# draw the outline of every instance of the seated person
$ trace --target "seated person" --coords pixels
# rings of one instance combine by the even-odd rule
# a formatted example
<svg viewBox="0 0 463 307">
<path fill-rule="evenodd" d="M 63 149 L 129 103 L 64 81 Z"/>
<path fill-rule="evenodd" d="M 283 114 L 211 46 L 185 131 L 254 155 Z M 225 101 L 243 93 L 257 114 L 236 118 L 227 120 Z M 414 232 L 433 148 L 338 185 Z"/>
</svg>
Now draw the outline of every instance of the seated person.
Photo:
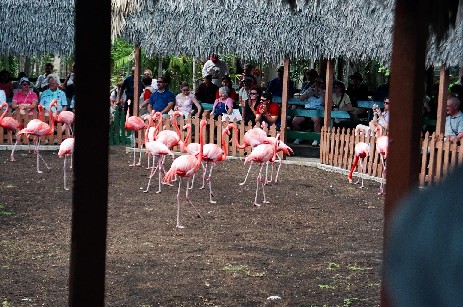
<svg viewBox="0 0 463 307">
<path fill-rule="evenodd" d="M 195 95 L 196 99 L 201 103 L 213 104 L 216 99 L 216 93 L 219 88 L 219 87 L 212 83 L 212 75 L 205 75 L 207 76 L 203 77 L 203 82 L 196 88 Z M 197 113 L 198 117 L 203 115 L 201 113 Z"/>
<path fill-rule="evenodd" d="M 324 99 L 325 95 L 324 84 L 323 78 L 319 77 L 315 81 L 315 86 L 306 91 L 305 93 L 300 96 L 300 100 L 307 102 L 305 106 L 306 109 L 320 110 L 324 110 Z M 292 126 L 293 130 L 298 131 L 302 131 L 302 124 L 306 121 L 306 117 L 295 116 L 292 121 Z M 322 118 L 318 117 L 311 117 L 310 120 L 314 123 L 314 132 L 321 132 Z M 318 146 L 319 142 L 317 140 L 313 140 L 312 146 Z M 294 142 L 294 144 L 299 144 L 301 140 L 297 139 Z"/>
<path fill-rule="evenodd" d="M 220 85 L 228 87 L 230 91 L 229 97 L 234 101 L 234 107 L 237 108 L 238 108 L 237 102 L 238 100 L 238 95 L 235 90 L 232 86 L 232 82 L 230 77 L 228 76 L 226 76 L 222 78 L 222 84 Z M 219 98 L 219 91 L 217 90 L 215 99 Z"/>
<path fill-rule="evenodd" d="M 309 69 L 311 70 L 306 70 L 304 73 L 304 77 L 300 92 L 302 94 L 303 94 L 312 87 L 314 87 L 316 78 L 319 76 L 318 72 L 314 69 Z"/>
<path fill-rule="evenodd" d="M 59 84 L 59 77 L 55 74 L 48 74 L 47 79 L 48 89 L 44 90 L 40 98 L 40 103 L 47 111 L 52 100 L 57 99 L 58 112 L 64 111 L 62 110 L 67 110 L 68 106 L 66 94 L 58 88 Z M 48 117 L 48 112 L 43 113 Z"/>
<path fill-rule="evenodd" d="M 244 120 L 245 125 L 246 125 L 251 121 L 253 127 L 255 125 L 256 121 L 256 115 L 257 111 L 256 108 L 260 102 L 260 90 L 256 87 L 254 87 L 250 89 L 249 94 L 249 98 L 245 101 L 245 105 L 242 109 L 242 117 Z"/>
<path fill-rule="evenodd" d="M 233 110 L 233 101 L 229 96 L 229 92 L 230 94 L 229 88 L 225 86 L 219 88 L 219 93 L 220 97 L 214 101 L 212 113 L 213 113 L 214 120 L 217 120 L 219 115 L 220 116 L 224 113 L 231 114 Z"/>
<path fill-rule="evenodd" d="M 36 109 L 38 101 L 38 97 L 36 93 L 31 90 L 30 86 L 31 84 L 28 78 L 22 77 L 19 82 L 21 89 L 14 94 L 12 101 L 12 108 L 19 108 L 21 114 L 26 114 L 27 111 L 29 115 L 33 115 Z"/>
<path fill-rule="evenodd" d="M 187 118 L 191 116 L 193 111 L 193 105 L 195 105 L 198 111 L 199 112 L 196 113 L 201 114 L 202 110 L 202 108 L 200 104 L 193 93 L 190 92 L 190 89 L 188 83 L 184 82 L 182 82 L 181 87 L 181 93 L 179 93 L 176 97 L 175 105 L 174 107 L 174 111 L 181 111 L 183 114 L 185 118 Z"/>
<path fill-rule="evenodd" d="M 11 102 L 12 101 L 14 85 L 10 79 L 10 74 L 7 70 L 3 70 L 1 71 L 0 72 L 0 90 L 3 90 L 6 96 L 6 100 L 7 102 Z"/>
<path fill-rule="evenodd" d="M 376 135 L 378 137 L 377 131 L 383 132 L 388 129 L 389 117 L 389 102 L 390 102 L 387 96 L 384 100 L 384 112 L 378 106 L 374 105 L 372 109 L 373 109 L 374 118 L 369 122 L 369 126 L 364 125 L 360 124 L 356 126 L 355 131 L 355 135 L 359 135 L 357 134 L 362 131 L 365 136 L 371 135 L 370 136 Z"/>
<path fill-rule="evenodd" d="M 333 110 L 340 110 L 349 112 L 351 116 L 351 120 L 355 122 L 357 119 L 356 115 L 352 113 L 354 109 L 350 100 L 349 96 L 346 92 L 346 88 L 344 83 L 340 81 L 336 80 L 335 80 L 333 84 Z M 343 121 L 350 121 L 347 119 L 335 119 L 335 123 L 339 123 Z"/>
<path fill-rule="evenodd" d="M 142 82 L 144 87 L 143 91 L 140 96 L 139 101 L 139 112 L 138 116 L 144 116 L 148 114 L 148 109 L 149 99 L 151 95 L 155 90 L 152 86 L 152 79 L 150 76 L 144 75 L 142 78 Z"/>
<path fill-rule="evenodd" d="M 260 102 L 256 109 L 256 116 L 255 118 L 256 122 L 266 122 L 269 126 L 275 124 L 280 127 L 280 122 L 281 110 L 280 106 L 276 103 L 272 101 L 272 93 L 266 92 L 261 95 Z"/>
<path fill-rule="evenodd" d="M 168 113 L 175 105 L 175 95 L 168 89 L 167 82 L 166 78 L 162 77 L 157 78 L 158 89 L 153 92 L 149 98 L 148 113 L 151 113 L 152 109 L 153 111 L 162 113 L 164 115 Z"/>
<path fill-rule="evenodd" d="M 445 125 L 445 137 L 446 141 L 454 142 L 456 143 L 460 142 L 463 137 L 463 115 L 460 109 L 460 100 L 455 97 L 451 97 L 447 99 L 446 105 L 447 115 Z"/>
<path fill-rule="evenodd" d="M 277 72 L 278 76 L 272 80 L 268 82 L 267 88 L 267 92 L 270 92 L 274 96 L 282 97 L 283 85 L 283 78 L 284 70 L 283 66 L 279 66 L 277 70 Z M 295 90 L 294 82 L 292 80 L 288 80 L 288 98 L 292 98 L 294 96 Z"/>
</svg>

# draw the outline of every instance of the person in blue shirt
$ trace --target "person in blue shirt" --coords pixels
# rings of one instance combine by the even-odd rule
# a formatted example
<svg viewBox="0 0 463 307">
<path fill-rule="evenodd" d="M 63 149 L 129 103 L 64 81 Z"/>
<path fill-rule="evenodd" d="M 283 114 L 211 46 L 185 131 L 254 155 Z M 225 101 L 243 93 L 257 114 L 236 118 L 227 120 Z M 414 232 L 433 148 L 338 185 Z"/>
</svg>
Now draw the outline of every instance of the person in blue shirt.
<svg viewBox="0 0 463 307">
<path fill-rule="evenodd" d="M 283 76 L 284 70 L 283 66 L 279 66 L 277 70 L 278 76 L 267 83 L 267 92 L 271 92 L 273 97 L 274 96 L 282 97 L 283 83 Z M 295 90 L 294 82 L 292 80 L 288 80 L 288 98 L 292 98 L 294 96 Z"/>
<path fill-rule="evenodd" d="M 47 111 L 52 100 L 57 99 L 58 112 L 69 109 L 68 108 L 66 93 L 58 88 L 59 83 L 59 79 L 57 75 L 52 74 L 47 77 L 48 85 L 48 90 L 43 91 L 40 97 L 40 103 Z"/>
<path fill-rule="evenodd" d="M 154 91 L 151 95 L 149 99 L 149 104 L 148 108 L 149 114 L 153 110 L 162 114 L 166 114 L 174 107 L 176 98 L 174 94 L 168 89 L 167 85 L 166 78 L 162 77 L 158 77 L 157 80 L 158 85 L 158 89 Z"/>
</svg>

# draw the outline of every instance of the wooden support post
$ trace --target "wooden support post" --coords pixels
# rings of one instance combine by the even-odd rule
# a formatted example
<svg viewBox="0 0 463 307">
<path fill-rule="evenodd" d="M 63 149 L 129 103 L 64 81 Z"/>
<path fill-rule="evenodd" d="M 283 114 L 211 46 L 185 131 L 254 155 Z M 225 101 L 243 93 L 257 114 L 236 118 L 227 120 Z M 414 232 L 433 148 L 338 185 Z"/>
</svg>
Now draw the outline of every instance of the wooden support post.
<svg viewBox="0 0 463 307">
<path fill-rule="evenodd" d="M 140 92 L 139 88 L 140 80 L 140 70 L 141 58 L 140 45 L 136 45 L 135 47 L 134 54 L 135 69 L 134 78 L 134 93 L 133 110 L 133 114 L 134 116 L 138 116 L 139 106 L 139 100 Z"/>
<path fill-rule="evenodd" d="M 283 142 L 286 140 L 286 118 L 288 102 L 289 76 L 289 70 L 290 62 L 289 57 L 285 57 L 284 62 L 283 84 L 282 93 L 281 119 L 280 137 Z"/>
<path fill-rule="evenodd" d="M 449 70 L 443 64 L 440 69 L 439 93 L 438 94 L 437 118 L 436 125 L 436 134 L 438 137 L 441 133 L 445 133 L 446 108 L 446 103 L 448 96 L 449 74 Z"/>
<path fill-rule="evenodd" d="M 107 101 L 107 91 L 110 87 L 111 17 L 111 0 L 101 0 L 93 5 L 88 5 L 87 1 L 75 0 L 75 64 L 77 72 L 83 72 L 89 67 L 98 67 L 98 73 L 90 74 L 76 73 L 76 81 L 79 85 L 76 90 L 75 142 L 74 161 L 74 183 L 72 197 L 72 223 L 69 290 L 69 306 L 104 306 L 105 290 L 105 268 L 107 221 L 108 179 L 108 151 L 109 115 L 107 103 L 94 103 Z M 92 49 L 88 46 L 97 46 Z"/>
<path fill-rule="evenodd" d="M 325 101 L 324 120 L 324 125 L 326 129 L 330 129 L 331 123 L 331 114 L 332 104 L 333 100 L 332 93 L 334 74 L 334 62 L 333 60 L 329 60 L 325 63 L 327 63 L 326 69 L 325 94 L 324 103 Z"/>
<path fill-rule="evenodd" d="M 384 249 L 387 250 L 388 227 L 394 211 L 402 198 L 418 189 L 419 177 L 421 120 L 424 91 L 425 56 L 427 33 L 428 26 L 423 12 L 423 8 L 408 0 L 397 0 L 396 3 L 391 67 L 390 102 L 389 145 L 387 160 L 387 190 L 385 199 L 384 220 Z M 381 299 L 381 306 L 389 306 L 389 299 L 386 287 L 387 282 L 383 275 Z"/>
</svg>

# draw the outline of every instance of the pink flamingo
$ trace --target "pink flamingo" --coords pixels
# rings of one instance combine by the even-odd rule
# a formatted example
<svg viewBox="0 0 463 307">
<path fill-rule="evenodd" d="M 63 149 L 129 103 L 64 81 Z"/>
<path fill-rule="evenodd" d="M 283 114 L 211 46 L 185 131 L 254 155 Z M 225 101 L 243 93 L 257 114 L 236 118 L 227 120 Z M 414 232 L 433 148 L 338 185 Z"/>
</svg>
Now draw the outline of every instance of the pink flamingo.
<svg viewBox="0 0 463 307">
<path fill-rule="evenodd" d="M 19 129 L 20 130 L 24 127 L 14 118 L 9 116 L 5 117 L 8 111 L 8 103 L 4 102 L 0 104 L 0 109 L 6 108 L 0 117 L 0 127 L 4 128 L 6 130 L 13 131 L 17 133 Z M 10 161 L 15 161 L 15 159 L 13 153 L 15 152 L 12 152 L 10 157 Z M 9 143 L 12 144 L 12 135 L 9 135 Z"/>
<path fill-rule="evenodd" d="M 355 169 L 357 166 L 359 159 L 361 160 L 360 167 L 361 165 L 361 170 L 362 174 L 364 173 L 364 169 L 365 167 L 364 162 L 365 156 L 369 155 L 370 145 L 364 142 L 358 142 L 355 146 L 354 150 L 355 152 L 355 156 L 349 173 L 348 176 L 349 183 L 352 183 L 353 173 Z M 362 175 L 361 180 L 361 184 L 360 188 L 364 188 L 364 179 Z M 358 181 L 354 183 L 356 184 L 360 181 L 358 179 Z"/>
<path fill-rule="evenodd" d="M 378 194 L 383 195 L 381 194 L 385 194 L 384 182 L 385 176 L 387 169 L 387 164 L 388 146 L 389 142 L 388 140 L 388 136 L 383 136 L 381 135 L 376 141 L 377 149 L 381 157 L 381 160 L 383 168 L 381 176 L 381 180 L 380 191 Z"/>
<path fill-rule="evenodd" d="M 278 181 L 279 172 L 282 164 L 282 159 L 278 153 L 282 152 L 287 155 L 293 154 L 294 153 L 291 147 L 288 146 L 288 145 L 281 141 L 277 141 L 275 137 L 269 137 L 267 138 L 271 139 L 278 144 L 277 149 L 277 153 L 276 158 L 278 159 L 279 163 L 275 177 L 274 182 L 275 183 L 279 182 Z M 270 181 L 267 181 L 267 168 L 266 171 L 266 183 L 272 183 L 273 172 L 274 168 L 274 162 L 272 162 L 272 168 L 270 177 Z M 249 169 L 250 169 L 252 164 L 251 164 Z M 267 163 L 267 167 L 268 169 L 268 165 Z"/>
<path fill-rule="evenodd" d="M 145 136 L 145 144 L 146 152 L 148 155 L 148 164 L 150 159 L 149 156 L 153 156 L 153 166 L 151 169 L 147 187 L 143 192 L 148 193 L 151 180 L 155 173 L 158 172 L 158 191 L 155 193 L 161 193 L 161 181 L 162 157 L 166 155 L 170 155 L 174 158 L 174 155 L 170 149 L 164 144 L 158 141 L 154 140 L 150 140 L 150 129 L 146 129 Z M 158 166 L 154 167 L 156 157 L 158 157 Z M 152 128 L 151 125 L 153 121 L 153 117 L 151 117 L 149 126 Z M 148 166 L 149 169 L 149 163 Z"/>
<path fill-rule="evenodd" d="M 234 134 L 238 149 L 244 149 L 248 146 L 251 146 L 253 148 L 261 144 L 271 144 L 275 142 L 275 137 L 268 137 L 266 132 L 262 129 L 258 127 L 255 127 L 247 131 L 244 136 L 244 143 L 239 145 L 238 136 L 239 132 L 237 127 L 233 125 L 234 126 L 230 128 L 235 130 L 235 134 Z M 282 151 L 288 154 L 293 150 L 281 141 L 279 141 L 280 145 L 278 147 L 278 151 Z M 249 174 L 252 167 L 252 160 L 251 162 L 246 175 L 243 181 L 238 185 L 244 185 L 246 182 Z M 278 176 L 282 161 L 280 156 L 278 154 L 278 158 L 280 162 L 275 179 L 276 183 L 278 180 Z M 265 183 L 272 183 L 272 177 L 269 182 L 267 179 L 268 169 L 268 164 L 266 167 L 266 176 Z M 273 163 L 272 166 L 272 173 L 271 178 L 273 175 Z"/>
<path fill-rule="evenodd" d="M 183 177 L 190 179 L 197 171 L 200 167 L 203 155 L 203 146 L 204 142 L 203 133 L 204 128 L 207 124 L 207 120 L 201 120 L 200 125 L 200 152 L 196 155 L 183 155 L 176 158 L 173 162 L 170 169 L 165 175 L 162 182 L 168 183 L 172 182 L 177 175 L 180 177 L 178 190 L 177 197 L 177 221 L 176 228 L 185 228 L 179 223 L 180 201 L 180 194 L 182 178 Z M 186 200 L 194 209 L 197 213 L 197 217 L 201 217 L 198 210 L 194 206 L 191 202 L 188 195 L 189 190 L 190 189 L 186 188 Z M 187 186 L 188 188 L 188 181 Z"/>
<path fill-rule="evenodd" d="M 144 122 L 140 117 L 134 116 L 129 116 L 129 109 L 128 107 L 126 116 L 125 129 L 128 130 L 132 131 L 133 154 L 133 163 L 128 166 L 136 166 L 134 165 L 140 166 L 141 164 L 141 151 L 139 160 L 137 164 L 135 164 L 136 147 L 135 140 L 135 132 L 140 130 L 146 127 L 145 123 Z M 128 102 L 130 106 L 130 101 L 128 101 Z"/>
<path fill-rule="evenodd" d="M 37 173 L 43 173 L 39 168 L 39 158 L 41 158 L 44 163 L 49 170 L 50 168 L 46 163 L 42 156 L 41 156 L 39 152 L 40 138 L 44 136 L 48 136 L 53 134 L 55 129 L 54 120 L 51 120 L 51 126 L 46 123 L 38 119 L 34 119 L 29 122 L 25 128 L 18 132 L 18 136 L 24 134 L 29 135 L 33 135 L 37 137 L 36 144 L 35 152 L 37 155 Z M 51 110 L 52 106 L 56 107 L 56 103 L 51 102 L 48 111 L 51 118 L 52 114 Z M 42 118 L 41 107 L 39 104 L 39 111 Z"/>
<path fill-rule="evenodd" d="M 266 199 L 264 187 L 264 181 L 262 178 L 262 169 L 264 165 L 268 162 L 273 162 L 275 159 L 277 151 L 277 143 L 280 139 L 280 135 L 278 134 L 275 141 L 273 141 L 273 144 L 261 144 L 257 146 L 252 150 L 251 154 L 246 157 L 244 164 L 245 164 L 249 161 L 255 162 L 261 164 L 260 170 L 258 175 L 256 179 L 257 184 L 255 197 L 254 204 L 256 206 L 261 206 L 257 202 L 258 191 L 259 187 L 259 181 L 262 185 L 263 203 L 270 203 Z"/>
<path fill-rule="evenodd" d="M 66 139 L 60 144 L 58 155 L 59 159 L 60 158 L 64 156 L 64 161 L 63 172 L 64 172 L 63 176 L 64 184 L 64 188 L 65 190 L 69 190 L 66 185 L 66 168 L 67 156 L 71 155 L 71 162 L 70 169 L 72 169 L 72 156 L 74 149 L 74 137 L 70 137 Z"/>
<path fill-rule="evenodd" d="M 68 135 L 72 135 L 73 134 L 72 127 L 75 117 L 75 113 L 70 111 L 65 110 L 58 113 L 57 107 L 53 115 L 54 119 L 57 123 L 63 123 L 62 131 L 63 130 L 69 130 Z"/>
</svg>

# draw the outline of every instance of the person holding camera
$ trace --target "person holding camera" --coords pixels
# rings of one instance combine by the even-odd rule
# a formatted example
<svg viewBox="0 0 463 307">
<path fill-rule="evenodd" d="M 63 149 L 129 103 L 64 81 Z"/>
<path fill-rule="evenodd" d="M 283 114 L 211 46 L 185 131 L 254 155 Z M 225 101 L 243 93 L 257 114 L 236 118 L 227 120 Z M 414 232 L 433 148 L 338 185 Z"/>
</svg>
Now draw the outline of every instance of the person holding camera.
<svg viewBox="0 0 463 307">
<path fill-rule="evenodd" d="M 372 106 L 373 114 L 373 119 L 369 122 L 370 131 L 374 133 L 374 132 L 378 130 L 378 129 L 380 125 L 383 130 L 388 130 L 389 118 L 389 99 L 387 96 L 384 100 L 384 108 L 383 112 L 376 104 Z"/>
</svg>

